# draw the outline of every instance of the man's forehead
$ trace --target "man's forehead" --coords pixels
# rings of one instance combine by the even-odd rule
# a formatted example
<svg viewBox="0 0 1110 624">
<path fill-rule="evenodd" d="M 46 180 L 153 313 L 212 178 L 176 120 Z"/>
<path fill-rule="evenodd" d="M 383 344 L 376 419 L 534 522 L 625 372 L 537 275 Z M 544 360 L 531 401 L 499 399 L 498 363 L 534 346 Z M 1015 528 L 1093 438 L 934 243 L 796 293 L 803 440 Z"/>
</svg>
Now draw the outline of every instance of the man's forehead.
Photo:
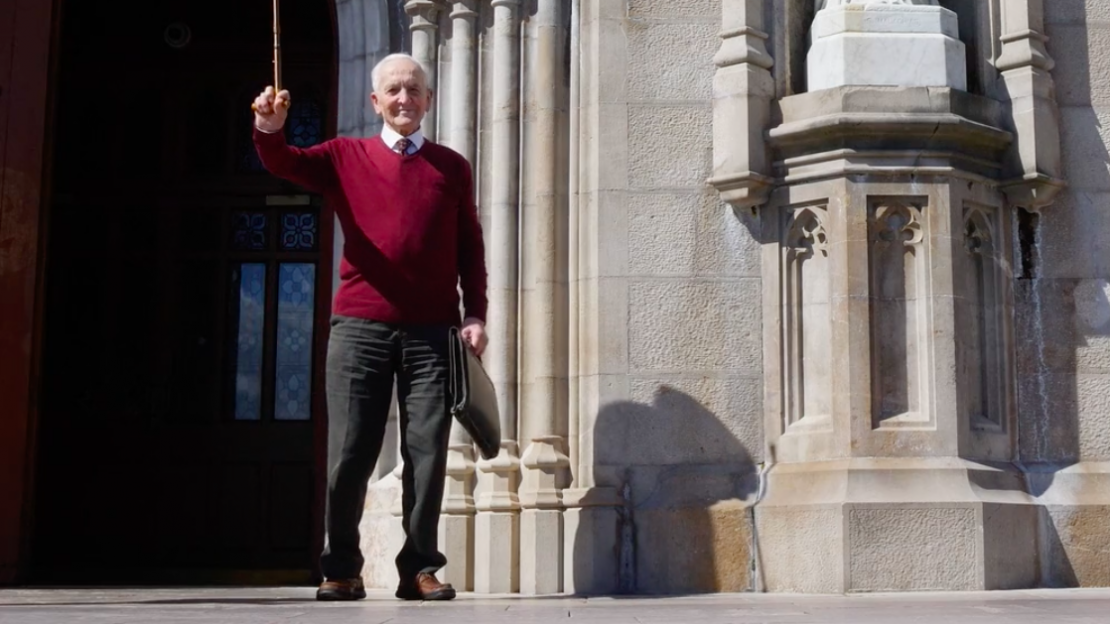
<svg viewBox="0 0 1110 624">
<path fill-rule="evenodd" d="M 389 63 L 381 68 L 381 72 L 383 81 L 388 83 L 401 82 L 407 82 L 411 80 L 419 80 L 422 84 L 424 81 L 424 77 L 418 65 L 406 60 L 398 60 Z"/>
</svg>

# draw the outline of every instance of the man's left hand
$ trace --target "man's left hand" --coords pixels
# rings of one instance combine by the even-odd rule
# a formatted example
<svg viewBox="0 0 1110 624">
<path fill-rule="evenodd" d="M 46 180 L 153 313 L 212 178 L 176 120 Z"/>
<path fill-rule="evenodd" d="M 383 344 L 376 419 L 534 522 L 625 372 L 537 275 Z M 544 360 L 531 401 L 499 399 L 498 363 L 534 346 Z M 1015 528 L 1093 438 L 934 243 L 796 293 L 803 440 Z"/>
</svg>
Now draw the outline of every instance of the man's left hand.
<svg viewBox="0 0 1110 624">
<path fill-rule="evenodd" d="M 469 317 L 464 320 L 461 331 L 461 335 L 477 356 L 481 356 L 485 349 L 488 343 L 488 339 L 483 322 L 477 318 Z"/>
</svg>

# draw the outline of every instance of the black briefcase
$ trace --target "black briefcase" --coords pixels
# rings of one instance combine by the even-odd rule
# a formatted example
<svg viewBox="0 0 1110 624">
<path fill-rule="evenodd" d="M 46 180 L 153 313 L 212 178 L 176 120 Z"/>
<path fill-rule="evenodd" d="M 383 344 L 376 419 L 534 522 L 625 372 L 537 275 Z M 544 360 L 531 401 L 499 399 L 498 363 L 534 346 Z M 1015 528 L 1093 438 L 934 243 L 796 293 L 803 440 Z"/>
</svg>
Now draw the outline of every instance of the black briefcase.
<svg viewBox="0 0 1110 624">
<path fill-rule="evenodd" d="M 483 458 L 492 459 L 499 455 L 501 438 L 499 413 L 494 386 L 479 359 L 466 343 L 458 328 L 451 328 L 449 344 L 449 396 L 451 413 L 471 436 Z"/>
</svg>

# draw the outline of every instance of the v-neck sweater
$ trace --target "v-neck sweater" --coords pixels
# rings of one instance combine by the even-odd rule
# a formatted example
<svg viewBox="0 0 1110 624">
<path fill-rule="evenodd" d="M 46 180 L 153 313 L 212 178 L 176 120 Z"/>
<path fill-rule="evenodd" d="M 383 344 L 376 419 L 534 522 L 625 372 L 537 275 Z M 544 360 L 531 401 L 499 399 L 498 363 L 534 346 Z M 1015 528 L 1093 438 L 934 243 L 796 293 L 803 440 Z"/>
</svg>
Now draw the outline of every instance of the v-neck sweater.
<svg viewBox="0 0 1110 624">
<path fill-rule="evenodd" d="M 474 200 L 472 172 L 466 159 L 452 150 L 427 140 L 416 153 L 404 156 L 388 148 L 380 137 L 358 138 L 336 138 L 305 149 L 287 145 L 283 132 L 267 133 L 254 129 L 254 140 L 260 160 L 270 173 L 322 194 L 339 219 L 344 238 L 339 287 L 333 301 L 333 314 L 383 322 L 407 324 L 459 324 L 459 284 L 465 316 L 485 321 L 488 304 L 484 243 Z"/>
</svg>

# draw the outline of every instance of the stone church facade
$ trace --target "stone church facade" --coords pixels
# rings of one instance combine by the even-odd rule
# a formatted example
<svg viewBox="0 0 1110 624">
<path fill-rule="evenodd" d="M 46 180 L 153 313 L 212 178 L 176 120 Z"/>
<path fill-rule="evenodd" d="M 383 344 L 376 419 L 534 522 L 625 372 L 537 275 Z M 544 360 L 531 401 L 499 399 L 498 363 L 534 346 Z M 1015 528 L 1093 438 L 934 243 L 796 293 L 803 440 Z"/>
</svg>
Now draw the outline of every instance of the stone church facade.
<svg viewBox="0 0 1110 624">
<path fill-rule="evenodd" d="M 501 0 L 486 4 L 410 2 L 415 52 L 440 71 L 439 138 L 473 156 L 469 120 L 476 114 L 481 200 L 492 278 L 493 371 L 505 409 L 505 456 L 492 463 L 477 462 L 466 444 L 455 445 L 443 537 L 451 558 L 446 578 L 482 593 L 745 591 L 804 592 L 997 589 L 1110 583 L 1110 454 L 1104 361 L 1110 309 L 1100 234 L 1108 164 L 1100 114 L 1100 1 L 978 0 L 781 0 L 602 0 L 581 3 Z M 383 473 L 364 523 L 368 578 L 387 587 L 399 529 L 387 502 L 397 478 Z"/>
<path fill-rule="evenodd" d="M 336 66 L 334 134 L 367 137 L 380 130 L 368 101 L 370 67 L 389 52 L 409 50 L 428 67 L 438 97 L 424 132 L 465 155 L 474 165 L 490 275 L 490 349 L 485 359 L 502 404 L 502 454 L 482 462 L 462 433 L 453 433 L 440 542 L 450 561 L 440 579 L 481 594 L 898 591 L 1110 586 L 1110 262 L 1103 260 L 1110 185 L 1110 89 L 1098 60 L 1110 53 L 1106 0 L 335 0 Z M 38 197 L 6 175 L 0 252 L 25 244 L 24 255 L 0 254 L 3 293 L 22 292 L 0 311 L 9 440 L 35 430 L 36 279 Z M 396 425 L 370 487 L 362 528 L 368 585 L 395 586 L 393 559 L 401 540 Z M 0 581 L 16 577 L 29 520 L 17 503 L 3 518 Z M 30 501 L 22 471 L 0 487 L 3 500 Z M 42 134 L 26 165 L 25 179 L 44 180 Z M 16 447 L 21 469 L 33 473 L 34 444 Z M 32 128 L 47 124 L 28 108 Z M 339 254 L 339 234 L 325 252 Z"/>
</svg>

